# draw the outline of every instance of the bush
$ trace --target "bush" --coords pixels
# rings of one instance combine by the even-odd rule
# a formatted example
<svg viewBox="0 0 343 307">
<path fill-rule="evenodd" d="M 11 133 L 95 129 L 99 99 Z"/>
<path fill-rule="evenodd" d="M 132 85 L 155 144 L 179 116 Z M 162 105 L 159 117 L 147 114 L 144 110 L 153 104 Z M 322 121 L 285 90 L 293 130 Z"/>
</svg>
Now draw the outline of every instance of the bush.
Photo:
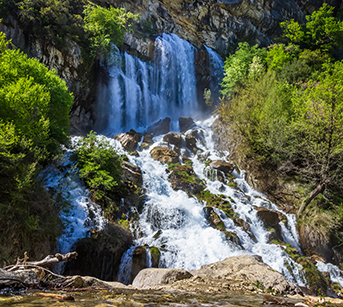
<svg viewBox="0 0 343 307">
<path fill-rule="evenodd" d="M 138 18 L 138 16 L 131 13 L 122 8 L 116 8 L 110 7 L 109 10 L 93 4 L 88 4 L 84 12 L 85 16 L 84 21 L 84 29 L 89 34 L 91 54 L 94 56 L 100 53 L 107 54 L 112 50 L 112 44 L 119 46 L 122 44 L 124 35 L 126 31 L 131 31 L 133 24 Z"/>
<path fill-rule="evenodd" d="M 118 154 L 115 148 L 106 141 L 104 137 L 98 137 L 92 132 L 85 138 L 84 138 L 79 141 L 75 150 L 75 157 L 77 160 L 77 165 L 80 170 L 80 177 L 84 179 L 95 200 L 105 203 L 110 199 L 109 195 L 112 193 L 115 187 L 122 183 L 122 171 L 121 166 L 122 158 Z"/>
</svg>

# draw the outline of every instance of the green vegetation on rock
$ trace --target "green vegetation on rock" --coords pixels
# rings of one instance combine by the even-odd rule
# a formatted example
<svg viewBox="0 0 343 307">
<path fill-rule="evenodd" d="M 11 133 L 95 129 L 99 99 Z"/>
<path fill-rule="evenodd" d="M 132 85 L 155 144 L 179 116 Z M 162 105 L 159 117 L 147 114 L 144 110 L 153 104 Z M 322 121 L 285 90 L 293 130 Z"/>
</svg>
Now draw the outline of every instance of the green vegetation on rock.
<svg viewBox="0 0 343 307">
<path fill-rule="evenodd" d="M 100 203 L 111 212 L 117 210 L 116 205 L 113 201 L 111 196 L 113 196 L 114 190 L 122 181 L 122 170 L 121 165 L 122 159 L 120 155 L 118 155 L 116 148 L 110 145 L 110 143 L 103 137 L 97 137 L 93 131 L 85 138 L 80 139 L 75 150 L 75 158 L 77 161 L 77 166 L 80 170 L 80 177 L 83 178 L 92 195 L 95 200 Z"/>
</svg>

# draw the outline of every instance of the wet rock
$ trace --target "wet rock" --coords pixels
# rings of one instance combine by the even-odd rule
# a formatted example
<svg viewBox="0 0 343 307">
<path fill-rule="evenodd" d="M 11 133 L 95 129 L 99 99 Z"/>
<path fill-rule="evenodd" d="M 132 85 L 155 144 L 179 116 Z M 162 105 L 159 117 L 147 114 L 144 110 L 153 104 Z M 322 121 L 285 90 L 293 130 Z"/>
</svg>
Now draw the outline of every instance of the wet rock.
<svg viewBox="0 0 343 307">
<path fill-rule="evenodd" d="M 188 135 L 185 136 L 186 141 L 186 145 L 187 149 L 189 149 L 194 155 L 197 152 L 196 141 L 195 137 L 191 135 L 186 134 Z"/>
<path fill-rule="evenodd" d="M 164 141 L 170 144 L 174 145 L 179 148 L 182 147 L 182 139 L 181 135 L 173 132 L 171 132 L 164 135 L 163 140 Z"/>
<path fill-rule="evenodd" d="M 108 289 L 119 288 L 124 288 L 128 287 L 119 282 L 112 282 L 104 281 L 94 277 L 89 276 L 85 276 L 75 275 L 73 276 L 66 276 L 66 280 L 64 281 L 64 285 L 67 287 L 78 288 L 82 288 L 95 287 Z"/>
<path fill-rule="evenodd" d="M 151 155 L 153 159 L 159 161 L 163 163 L 169 163 L 167 164 L 174 163 L 178 163 L 179 161 L 179 157 L 177 153 L 173 150 L 171 148 L 165 147 L 154 147 L 150 152 Z"/>
<path fill-rule="evenodd" d="M 267 209 L 262 207 L 254 207 L 257 211 L 257 215 L 262 221 L 267 230 L 270 231 L 269 238 L 269 242 L 273 241 L 274 240 L 279 240 L 283 241 L 282 235 L 281 232 L 281 228 L 279 224 L 280 221 L 287 221 L 287 217 L 279 211 Z"/>
<path fill-rule="evenodd" d="M 331 262 L 333 258 L 334 253 L 330 245 L 329 239 L 321 230 L 314 226 L 308 224 L 302 223 L 298 229 L 299 233 L 299 240 L 302 248 L 305 254 L 309 256 L 316 255 L 323 258 L 327 262 Z"/>
<path fill-rule="evenodd" d="M 190 133 L 190 135 L 194 137 L 195 138 L 197 139 L 195 140 L 202 141 L 200 142 L 204 141 L 205 135 L 204 137 L 204 132 L 202 130 L 198 130 L 199 129 L 195 130 L 192 130 Z"/>
<path fill-rule="evenodd" d="M 228 162 L 222 161 L 223 160 L 218 160 L 213 162 L 209 165 L 214 169 L 221 171 L 226 174 L 230 174 L 232 173 L 234 169 L 234 165 Z"/>
<path fill-rule="evenodd" d="M 74 260 L 69 261 L 66 265 L 65 272 L 66 275 L 87 275 L 96 277 L 105 280 L 116 280 L 118 270 L 123 253 L 131 246 L 133 241 L 131 233 L 120 226 L 110 223 L 105 226 L 105 228 L 98 232 L 96 236 L 81 239 L 74 245 L 79 256 Z"/>
<path fill-rule="evenodd" d="M 239 238 L 236 233 L 227 231 L 225 227 L 224 223 L 217 213 L 216 213 L 212 207 L 206 207 L 202 210 L 204 210 L 205 216 L 208 221 L 212 227 L 224 233 L 227 240 L 232 242 L 240 246 L 241 242 Z"/>
<path fill-rule="evenodd" d="M 159 120 L 158 122 L 148 127 L 147 132 L 148 134 L 152 134 L 156 136 L 159 135 L 168 133 L 170 130 L 170 122 L 171 120 L 168 116 L 167 118 Z"/>
<path fill-rule="evenodd" d="M 148 149 L 154 142 L 152 139 L 152 135 L 147 133 L 145 133 L 143 137 L 143 140 L 141 145 L 140 146 L 140 150 Z"/>
<path fill-rule="evenodd" d="M 190 117 L 181 117 L 180 116 L 179 121 L 180 132 L 183 133 L 190 129 L 195 123 L 193 119 Z"/>
<path fill-rule="evenodd" d="M 143 269 L 146 268 L 147 259 L 147 255 L 146 248 L 143 246 L 139 246 L 135 248 L 133 252 L 131 270 L 131 280 L 135 280 L 134 279 L 139 272 Z"/>
<path fill-rule="evenodd" d="M 248 233 L 251 239 L 256 243 L 257 243 L 257 240 L 255 236 L 251 230 L 250 227 L 249 223 L 248 223 L 240 218 L 236 218 L 235 217 L 234 222 L 236 225 L 241 227 L 244 231 Z"/>
<path fill-rule="evenodd" d="M 174 190 L 182 190 L 190 194 L 194 195 L 204 190 L 206 186 L 201 179 L 197 177 L 192 167 L 190 166 L 178 164 L 168 169 L 172 172 L 169 176 L 169 180 Z"/>
<path fill-rule="evenodd" d="M 139 289 L 144 289 L 156 287 L 168 284 L 174 283 L 174 282 L 192 277 L 192 274 L 185 270 L 175 269 L 168 269 L 148 268 L 148 269 L 141 270 L 133 281 L 132 286 Z"/>
<path fill-rule="evenodd" d="M 121 133 L 115 136 L 114 135 L 114 139 L 120 141 L 120 142 L 124 148 L 126 150 L 130 152 L 134 152 L 136 149 L 141 137 L 140 134 L 131 129 L 129 132 L 125 133 Z"/>
<path fill-rule="evenodd" d="M 137 166 L 130 163 L 126 161 L 122 161 L 121 165 L 123 172 L 123 181 L 130 181 L 135 184 L 139 186 L 142 186 L 143 182 L 142 173 L 140 167 Z"/>
<path fill-rule="evenodd" d="M 286 280 L 281 273 L 277 272 L 266 264 L 262 262 L 261 257 L 248 255 L 243 255 L 226 258 L 225 260 L 203 266 L 198 270 L 190 272 L 194 275 L 208 275 L 214 278 L 218 278 L 244 282 L 249 282 L 250 284 L 259 283 L 263 285 L 264 289 L 274 291 L 280 294 L 294 294 L 301 293 L 300 287 Z"/>
<path fill-rule="evenodd" d="M 287 221 L 287 217 L 282 213 L 278 211 L 274 210 L 267 209 L 262 207 L 255 207 L 255 208 L 257 211 L 257 216 L 262 220 L 266 227 L 273 227 L 273 228 L 278 226 L 280 221 Z"/>
</svg>

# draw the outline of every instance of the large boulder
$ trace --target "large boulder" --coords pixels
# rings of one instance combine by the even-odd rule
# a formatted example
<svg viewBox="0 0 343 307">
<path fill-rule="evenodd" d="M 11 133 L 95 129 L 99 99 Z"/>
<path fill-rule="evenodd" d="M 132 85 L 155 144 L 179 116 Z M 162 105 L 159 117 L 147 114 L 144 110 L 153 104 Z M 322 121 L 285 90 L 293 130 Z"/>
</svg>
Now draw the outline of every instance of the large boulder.
<svg viewBox="0 0 343 307">
<path fill-rule="evenodd" d="M 177 281 L 185 279 L 189 279 L 193 275 L 187 271 L 179 269 L 168 269 L 154 268 L 150 268 L 146 269 L 140 271 L 134 280 L 132 286 L 138 289 L 142 289 L 153 288 L 168 284 L 171 284 Z"/>
<path fill-rule="evenodd" d="M 235 256 L 224 259 L 226 260 L 203 266 L 198 270 L 190 272 L 194 275 L 199 275 L 201 276 L 206 275 L 224 280 L 238 280 L 248 282 L 252 284 L 258 284 L 266 290 L 270 290 L 280 294 L 294 294 L 301 293 L 300 287 L 286 280 L 281 273 L 274 270 L 269 266 L 267 264 L 263 263 L 261 257 L 249 255 L 243 255 L 239 256 Z"/>
<path fill-rule="evenodd" d="M 152 134 L 156 136 L 159 135 L 168 133 L 170 130 L 170 122 L 171 120 L 168 116 L 167 118 L 159 120 L 159 121 L 152 125 L 148 127 L 147 132 L 148 134 Z"/>
<path fill-rule="evenodd" d="M 232 173 L 234 169 L 234 165 L 228 162 L 220 160 L 218 160 L 211 163 L 210 166 L 214 169 L 221 171 L 226 174 L 230 174 Z"/>
<path fill-rule="evenodd" d="M 173 132 L 171 132 L 164 135 L 163 140 L 163 141 L 176 146 L 180 148 L 182 145 L 182 139 L 181 135 Z"/>
<path fill-rule="evenodd" d="M 150 152 L 151 155 L 153 159 L 159 161 L 163 163 L 169 163 L 167 164 L 174 163 L 178 163 L 179 161 L 179 157 L 177 153 L 175 151 L 168 147 L 154 147 Z"/>
<path fill-rule="evenodd" d="M 143 246 L 139 246 L 135 248 L 133 252 L 131 270 L 131 280 L 135 280 L 134 279 L 139 272 L 143 269 L 146 268 L 147 257 L 146 248 Z"/>
<path fill-rule="evenodd" d="M 197 194 L 204 190 L 206 186 L 201 179 L 197 177 L 192 167 L 178 164 L 168 168 L 172 172 L 169 176 L 169 182 L 171 183 L 174 190 L 181 190 L 193 195 Z"/>
<path fill-rule="evenodd" d="M 183 133 L 190 129 L 195 123 L 193 119 L 190 117 L 181 117 L 180 116 L 179 121 L 180 132 Z"/>
<path fill-rule="evenodd" d="M 75 244 L 75 248 L 78 254 L 78 258 L 67 262 L 64 273 L 67 275 L 87 275 L 96 277 L 108 281 L 116 280 L 122 255 L 133 243 L 133 239 L 131 233 L 119 226 L 111 223 L 108 223 L 103 230 L 94 233 L 89 237 L 81 239 Z"/>
<path fill-rule="evenodd" d="M 130 181 L 139 186 L 142 186 L 143 182 L 142 173 L 140 167 L 137 166 L 130 163 L 126 161 L 121 162 L 121 166 L 123 171 L 123 175 L 122 177 L 124 182 L 126 181 Z"/>
<path fill-rule="evenodd" d="M 114 139 L 120 141 L 120 142 L 126 151 L 132 152 L 135 151 L 139 142 L 141 138 L 141 135 L 132 129 L 129 132 L 125 133 L 121 133 L 115 136 L 114 135 Z"/>
</svg>

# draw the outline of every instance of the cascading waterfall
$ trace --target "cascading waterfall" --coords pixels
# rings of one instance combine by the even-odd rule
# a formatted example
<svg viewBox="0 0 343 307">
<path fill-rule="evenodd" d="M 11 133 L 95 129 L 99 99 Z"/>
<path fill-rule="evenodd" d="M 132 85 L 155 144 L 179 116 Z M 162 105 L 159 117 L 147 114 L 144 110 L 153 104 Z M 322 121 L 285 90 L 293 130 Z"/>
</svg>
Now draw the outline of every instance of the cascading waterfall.
<svg viewBox="0 0 343 307">
<path fill-rule="evenodd" d="M 194 47 L 174 34 L 164 34 L 155 40 L 154 63 L 147 63 L 125 52 L 119 58 L 120 65 L 113 65 L 109 70 L 110 77 L 109 84 L 101 90 L 98 105 L 98 129 L 105 128 L 104 132 L 113 134 L 132 129 L 139 130 L 161 118 L 170 117 L 174 120 L 181 116 L 188 116 L 197 112 L 196 81 L 194 63 Z M 101 126 L 106 122 L 106 127 Z"/>
<path fill-rule="evenodd" d="M 227 230 L 236 233 L 241 242 L 241 246 L 226 240 L 225 235 L 221 232 L 211 227 L 207 221 L 203 209 L 205 204 L 181 191 L 175 191 L 167 179 L 166 166 L 152 159 L 149 151 L 155 146 L 166 145 L 160 137 L 150 149 L 141 151 L 139 156 L 129 156 L 130 162 L 141 167 L 148 199 L 139 220 L 139 227 L 144 236 L 136 238 L 135 245 L 157 246 L 161 251 L 160 267 L 179 268 L 190 270 L 198 269 L 202 265 L 222 260 L 230 256 L 245 254 L 256 254 L 261 256 L 264 262 L 283 274 L 286 278 L 300 285 L 305 285 L 305 281 L 301 273 L 301 266 L 295 263 L 285 252 L 283 248 L 273 244 L 268 244 L 268 232 L 259 219 L 255 207 L 264 207 L 275 210 L 280 210 L 262 195 L 251 188 L 241 176 L 236 179 L 239 189 L 232 188 L 215 179 L 210 181 L 206 176 L 206 166 L 201 157 L 205 156 L 213 161 L 221 159 L 220 154 L 213 149 L 212 132 L 210 128 L 213 118 L 198 124 L 197 129 L 203 137 L 202 141 L 197 144 L 203 154 L 191 157 L 194 169 L 198 177 L 206 181 L 207 188 L 211 193 L 224 195 L 232 204 L 233 210 L 238 214 L 240 218 L 249 223 L 251 231 L 256 239 L 252 239 L 246 231 L 237 226 L 218 209 L 214 209 L 223 221 Z M 298 238 L 295 229 L 295 218 L 287 213 L 287 225 L 281 226 L 283 239 L 295 248 L 299 248 Z M 124 257 L 120 273 L 127 271 L 130 264 L 129 255 L 134 250 L 130 249 Z M 119 281 L 127 282 L 127 277 L 120 274 Z M 292 267 L 292 273 L 286 268 Z"/>
<path fill-rule="evenodd" d="M 131 282 L 130 277 L 133 252 L 136 246 L 155 246 L 161 250 L 160 267 L 179 268 L 188 270 L 197 269 L 202 265 L 219 261 L 234 255 L 251 254 L 260 255 L 265 263 L 281 273 L 289 280 L 303 286 L 306 282 L 301 272 L 301 267 L 288 256 L 283 247 L 268 243 L 269 232 L 258 217 L 256 208 L 260 207 L 282 212 L 263 195 L 251 188 L 244 179 L 244 172 L 239 170 L 233 172 L 238 189 L 232 188 L 218 180 L 218 174 L 206 165 L 205 160 L 225 160 L 227 153 L 217 152 L 214 148 L 211 128 L 214 118 L 196 123 L 199 137 L 197 144 L 200 151 L 196 156 L 182 148 L 181 154 L 190 155 L 196 175 L 206 182 L 207 189 L 213 194 L 224 196 L 240 219 L 249 224 L 249 231 L 238 226 L 219 209 L 213 209 L 224 223 L 226 230 L 236 234 L 241 243 L 237 244 L 227 240 L 224 233 L 210 226 L 204 211 L 205 204 L 181 191 L 175 191 L 168 180 L 167 166 L 151 158 L 150 151 L 155 146 L 168 146 L 159 135 L 154 138 L 154 144 L 148 149 L 140 151 L 139 156 L 127 154 L 130 162 L 141 168 L 147 198 L 137 225 L 131 230 L 138 229 L 135 244 L 123 256 L 118 275 L 120 281 L 127 284 Z M 103 133 L 113 134 L 131 129 L 142 129 L 158 119 L 169 115 L 174 121 L 180 116 L 192 115 L 197 111 L 196 80 L 194 70 L 194 47 L 176 36 L 164 34 L 156 40 L 154 63 L 147 63 L 126 53 L 120 56 L 122 66 L 113 66 L 110 70 L 109 84 L 101 94 L 99 119 L 107 124 Z M 67 159 L 62 166 L 62 171 L 55 169 L 46 170 L 43 175 L 46 185 L 57 192 L 62 191 L 62 198 L 70 201 L 72 205 L 71 210 L 62 212 L 61 217 L 67 226 L 59 241 L 60 252 L 69 252 L 76 241 L 86 235 L 90 228 L 102 229 L 104 221 L 98 207 L 89 200 L 88 192 L 73 172 L 72 164 Z M 287 219 L 287 223 L 280 222 L 281 235 L 285 242 L 300 250 L 294 215 L 282 213 Z M 212 87 L 219 82 L 213 72 L 218 71 L 222 74 L 222 61 L 211 49 L 206 48 L 210 57 Z M 343 286 L 342 273 L 335 266 L 318 263 L 319 270 L 329 270 L 332 278 Z M 123 151 L 119 142 L 109 139 L 112 145 Z M 147 247 L 147 267 L 151 265 L 150 252 Z M 89 209 L 95 213 L 93 220 L 89 218 Z"/>
</svg>

